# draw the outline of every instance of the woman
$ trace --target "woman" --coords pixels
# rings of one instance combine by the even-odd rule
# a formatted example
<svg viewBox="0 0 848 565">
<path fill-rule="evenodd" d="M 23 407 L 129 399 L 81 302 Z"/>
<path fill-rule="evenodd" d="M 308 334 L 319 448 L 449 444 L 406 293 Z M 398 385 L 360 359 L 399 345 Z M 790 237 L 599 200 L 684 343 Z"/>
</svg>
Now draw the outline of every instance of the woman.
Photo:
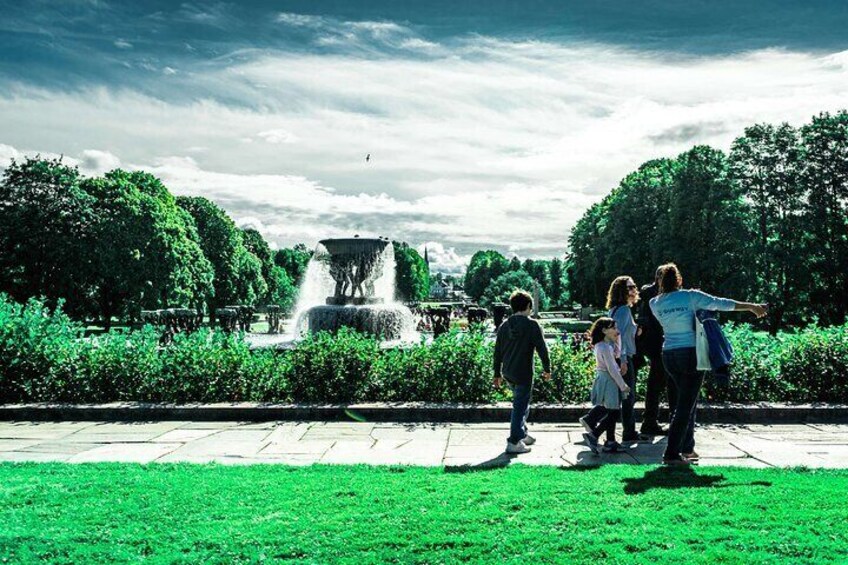
<svg viewBox="0 0 848 565">
<path fill-rule="evenodd" d="M 618 342 L 621 358 L 622 377 L 630 390 L 622 401 L 621 410 L 622 428 L 622 442 L 631 443 L 639 440 L 639 436 L 636 431 L 634 406 L 635 402 L 635 381 L 636 377 L 633 358 L 636 354 L 636 346 L 637 326 L 634 320 L 631 309 L 639 299 L 638 287 L 630 276 L 619 276 L 611 284 L 608 292 L 606 306 L 609 310 L 607 315 L 614 320 L 620 333 Z"/>
<path fill-rule="evenodd" d="M 699 458 L 695 450 L 694 431 L 696 406 L 704 374 L 698 371 L 695 346 L 695 314 L 696 310 L 750 311 L 760 318 L 767 314 L 767 305 L 739 302 L 729 299 L 715 297 L 697 290 L 682 289 L 683 280 L 677 265 L 670 263 L 659 267 L 659 295 L 650 301 L 650 308 L 664 330 L 662 357 L 665 370 L 677 387 L 677 400 L 669 430 L 667 447 L 663 456 L 663 463 L 670 465 L 687 465 Z"/>
</svg>

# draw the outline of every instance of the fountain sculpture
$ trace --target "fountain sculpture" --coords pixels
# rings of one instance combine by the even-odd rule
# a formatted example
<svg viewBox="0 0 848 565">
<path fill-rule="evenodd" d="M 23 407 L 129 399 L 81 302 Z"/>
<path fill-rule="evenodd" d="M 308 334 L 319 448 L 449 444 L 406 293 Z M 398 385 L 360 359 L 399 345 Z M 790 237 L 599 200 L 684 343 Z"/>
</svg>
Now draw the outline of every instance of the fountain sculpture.
<svg viewBox="0 0 848 565">
<path fill-rule="evenodd" d="M 392 244 L 386 239 L 355 238 L 321 240 L 308 268 L 297 316 L 296 328 L 299 333 L 326 331 L 335 332 L 344 326 L 388 340 L 397 340 L 414 332 L 414 319 L 409 309 L 394 301 L 394 256 Z"/>
</svg>

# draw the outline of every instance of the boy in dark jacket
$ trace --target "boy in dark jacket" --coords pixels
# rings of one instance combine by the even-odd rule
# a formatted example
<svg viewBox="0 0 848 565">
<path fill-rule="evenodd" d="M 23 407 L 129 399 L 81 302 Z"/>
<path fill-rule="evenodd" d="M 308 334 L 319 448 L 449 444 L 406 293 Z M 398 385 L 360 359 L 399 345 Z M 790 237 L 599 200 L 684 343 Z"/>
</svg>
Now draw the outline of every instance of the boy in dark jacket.
<svg viewBox="0 0 848 565">
<path fill-rule="evenodd" d="M 525 291 L 517 290 L 510 297 L 510 304 L 513 314 L 498 327 L 494 356 L 494 386 L 500 389 L 504 377 L 512 388 L 513 394 L 510 435 L 507 441 L 506 453 L 528 453 L 535 439 L 527 434 L 527 421 L 534 377 L 534 366 L 533 357 L 534 351 L 539 354 L 543 367 L 543 377 L 548 381 L 551 377 L 550 360 L 542 329 L 539 323 L 529 317 L 532 312 L 532 297 Z"/>
</svg>

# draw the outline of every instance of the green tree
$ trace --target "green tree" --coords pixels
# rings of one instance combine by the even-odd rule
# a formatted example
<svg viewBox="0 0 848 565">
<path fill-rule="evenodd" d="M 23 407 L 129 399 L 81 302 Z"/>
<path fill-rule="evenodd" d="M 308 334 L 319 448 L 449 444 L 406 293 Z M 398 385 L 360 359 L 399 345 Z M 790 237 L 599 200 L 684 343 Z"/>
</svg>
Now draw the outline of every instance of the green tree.
<svg viewBox="0 0 848 565">
<path fill-rule="evenodd" d="M 298 292 L 298 288 L 294 284 L 291 278 L 283 268 L 275 265 L 272 269 L 270 276 L 269 287 L 270 303 L 278 305 L 286 312 L 291 312 L 296 304 Z"/>
<path fill-rule="evenodd" d="M 91 311 L 91 252 L 92 228 L 95 218 L 93 207 L 94 199 L 80 187 L 80 175 L 76 168 L 65 165 L 60 158 L 49 160 L 36 157 L 19 162 L 13 161 L 5 171 L 0 187 L 0 289 L 22 303 L 32 296 L 44 296 L 55 306 L 57 299 L 65 298 L 65 311 L 80 317 Z"/>
<path fill-rule="evenodd" d="M 304 244 L 298 244 L 291 248 L 286 248 L 278 250 L 274 256 L 274 261 L 276 265 L 282 267 L 287 273 L 295 286 L 299 286 L 308 267 L 312 254 L 309 252 Z"/>
<path fill-rule="evenodd" d="M 513 256 L 509 263 L 509 268 L 508 266 L 509 271 L 513 271 L 513 272 L 522 270 L 522 263 L 517 256 Z"/>
<path fill-rule="evenodd" d="M 798 132 L 788 124 L 777 126 L 760 124 L 746 129 L 744 135 L 734 141 L 730 157 L 732 175 L 749 201 L 753 213 L 750 217 L 751 231 L 754 236 L 752 243 L 752 262 L 756 299 L 771 304 L 768 320 L 770 331 L 775 335 L 788 316 L 793 323 L 799 323 L 808 309 L 807 284 L 809 280 L 807 258 L 805 247 L 804 192 L 801 176 L 803 161 Z"/>
<path fill-rule="evenodd" d="M 201 250 L 199 238 L 192 218 L 177 206 L 174 198 L 159 180 L 146 173 L 115 170 L 102 177 L 83 181 L 84 189 L 96 198 L 93 250 L 95 297 L 102 320 L 107 329 L 111 326 L 112 318 L 126 315 L 135 319 L 140 309 L 174 306 L 200 306 L 212 291 L 213 269 Z"/>
<path fill-rule="evenodd" d="M 561 306 L 566 302 L 564 294 L 564 282 L 563 278 L 564 274 L 562 261 L 558 258 L 553 258 L 550 263 L 549 272 L 550 281 L 549 292 L 550 299 L 555 306 Z"/>
<path fill-rule="evenodd" d="M 262 297 L 263 300 L 270 297 L 275 291 L 276 278 L 272 276 L 272 271 L 275 265 L 274 260 L 274 254 L 269 245 L 260 232 L 252 228 L 242 229 L 242 237 L 245 247 L 249 251 L 259 259 L 261 266 L 261 272 L 263 280 L 267 283 L 268 291 L 267 296 Z"/>
<path fill-rule="evenodd" d="M 176 202 L 191 215 L 196 224 L 203 252 L 214 268 L 214 294 L 208 298 L 209 316 L 214 316 L 214 309 L 236 303 L 251 303 L 267 293 L 267 286 L 261 274 L 261 263 L 257 257 L 248 251 L 243 242 L 241 233 L 231 218 L 219 207 L 203 197 L 191 197 L 179 196 Z"/>
<path fill-rule="evenodd" d="M 498 252 L 493 250 L 477 251 L 471 258 L 465 277 L 465 292 L 474 300 L 478 302 L 491 281 L 505 273 L 509 270 L 509 261 L 502 255 Z"/>
<path fill-rule="evenodd" d="M 525 290 L 533 295 L 535 279 L 523 270 L 518 271 L 509 271 L 492 280 L 484 292 L 480 300 L 481 305 L 488 307 L 497 302 L 508 303 L 509 297 L 515 290 Z M 543 310 L 548 308 L 549 304 L 549 299 L 543 288 L 539 288 L 539 308 Z"/>
<path fill-rule="evenodd" d="M 424 300 L 429 296 L 430 286 L 430 275 L 428 266 L 417 250 L 405 243 L 399 242 L 392 242 L 395 256 L 395 268 L 396 298 L 401 301 L 412 302 Z"/>
<path fill-rule="evenodd" d="M 811 305 L 825 323 L 842 323 L 848 313 L 848 208 L 848 111 L 843 110 L 835 114 L 823 113 L 813 118 L 810 123 L 801 128 L 804 164 L 801 175 L 807 199 L 806 222 L 810 240 L 807 250 L 810 259 L 811 291 Z"/>
<path fill-rule="evenodd" d="M 743 199 L 742 189 L 730 178 L 727 158 L 721 151 L 705 146 L 698 146 L 678 157 L 669 199 L 668 213 L 660 217 L 659 227 L 658 248 L 662 256 L 677 263 L 681 268 L 687 286 L 726 296 L 747 296 L 751 288 L 750 243 L 752 239 L 748 219 L 750 209 Z"/>
</svg>

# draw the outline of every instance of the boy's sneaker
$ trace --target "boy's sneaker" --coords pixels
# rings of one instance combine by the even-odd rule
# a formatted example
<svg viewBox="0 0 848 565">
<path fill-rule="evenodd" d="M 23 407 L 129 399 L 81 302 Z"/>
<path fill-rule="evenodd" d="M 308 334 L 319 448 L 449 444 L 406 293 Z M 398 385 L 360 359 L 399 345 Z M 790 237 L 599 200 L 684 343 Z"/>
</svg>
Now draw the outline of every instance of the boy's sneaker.
<svg viewBox="0 0 848 565">
<path fill-rule="evenodd" d="M 592 434 L 594 434 L 594 431 L 592 427 L 586 420 L 585 416 L 579 418 L 578 422 L 583 426 L 587 433 Z"/>
<path fill-rule="evenodd" d="M 590 433 L 583 433 L 582 436 L 586 443 L 590 449 L 594 454 L 599 454 L 598 439 L 597 437 Z"/>
<path fill-rule="evenodd" d="M 523 441 L 526 446 L 531 446 L 536 443 L 536 439 L 530 435 L 526 435 L 522 441 Z"/>
<path fill-rule="evenodd" d="M 527 446 L 523 440 L 519 440 L 518 442 L 514 443 L 507 441 L 506 453 L 515 454 L 519 454 L 531 452 L 531 448 Z"/>
<path fill-rule="evenodd" d="M 602 450 L 606 453 L 619 453 L 625 451 L 622 445 L 615 441 L 606 441 L 603 446 Z"/>
</svg>

